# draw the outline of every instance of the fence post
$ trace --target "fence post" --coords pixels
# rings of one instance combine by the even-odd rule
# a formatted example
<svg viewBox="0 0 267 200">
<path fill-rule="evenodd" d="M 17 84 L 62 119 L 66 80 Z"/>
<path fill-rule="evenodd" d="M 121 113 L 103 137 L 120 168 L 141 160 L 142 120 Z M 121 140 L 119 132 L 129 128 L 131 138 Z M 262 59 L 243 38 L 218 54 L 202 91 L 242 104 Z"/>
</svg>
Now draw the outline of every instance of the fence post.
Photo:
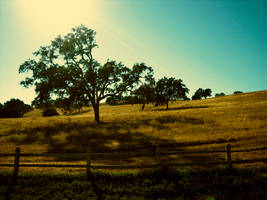
<svg viewBox="0 0 267 200">
<path fill-rule="evenodd" d="M 226 160 L 228 164 L 228 167 L 231 168 L 232 168 L 232 164 L 231 153 L 231 148 L 230 144 L 228 144 L 225 146 L 226 154 Z"/>
<path fill-rule="evenodd" d="M 12 192 L 16 183 L 17 183 L 17 179 L 19 170 L 19 163 L 20 153 L 20 149 L 18 146 L 15 150 L 14 166 L 14 170 L 12 179 L 11 180 L 10 185 L 8 186 L 6 191 L 4 195 L 6 197 L 4 198 L 8 200 L 10 199 L 10 195 Z"/>
<path fill-rule="evenodd" d="M 18 177 L 19 167 L 20 152 L 20 148 L 18 146 L 15 150 L 15 154 L 14 165 L 14 171 L 13 176 L 15 183 L 17 178 Z"/>
<path fill-rule="evenodd" d="M 161 144 L 157 143 L 156 148 L 156 158 L 157 166 L 157 170 L 160 170 L 160 145 Z"/>
<path fill-rule="evenodd" d="M 91 175 L 91 150 L 89 147 L 87 150 L 87 178 L 90 179 Z"/>
</svg>

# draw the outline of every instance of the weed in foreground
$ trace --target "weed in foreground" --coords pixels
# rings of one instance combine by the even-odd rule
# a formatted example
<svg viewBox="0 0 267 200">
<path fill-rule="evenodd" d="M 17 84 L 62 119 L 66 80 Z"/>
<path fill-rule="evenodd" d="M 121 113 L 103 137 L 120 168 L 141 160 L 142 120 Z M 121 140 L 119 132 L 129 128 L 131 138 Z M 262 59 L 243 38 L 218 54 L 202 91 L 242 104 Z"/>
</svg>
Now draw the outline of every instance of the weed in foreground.
<svg viewBox="0 0 267 200">
<path fill-rule="evenodd" d="M 146 171 L 135 173 L 126 172 L 124 173 L 107 173 L 98 171 L 94 171 L 91 178 L 88 180 L 85 174 L 73 174 L 69 173 L 55 174 L 31 173 L 24 173 L 19 176 L 18 182 L 14 189 L 14 193 L 10 195 L 11 199 L 97 199 L 101 193 L 101 199 L 214 199 L 218 200 L 225 199 L 262 199 L 266 198 L 267 184 L 266 176 L 267 168 L 235 168 L 231 169 L 225 168 L 216 168 L 208 170 L 154 171 Z M 0 172 L 0 196 L 5 192 L 11 173 Z"/>
</svg>

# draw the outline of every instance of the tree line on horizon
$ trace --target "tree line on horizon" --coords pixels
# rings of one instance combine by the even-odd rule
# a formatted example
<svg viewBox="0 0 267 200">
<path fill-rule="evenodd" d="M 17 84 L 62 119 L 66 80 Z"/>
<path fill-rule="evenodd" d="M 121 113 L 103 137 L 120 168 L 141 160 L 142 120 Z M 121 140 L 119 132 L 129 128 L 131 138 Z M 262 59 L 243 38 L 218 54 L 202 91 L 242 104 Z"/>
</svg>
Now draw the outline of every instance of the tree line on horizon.
<svg viewBox="0 0 267 200">
<path fill-rule="evenodd" d="M 21 64 L 19 68 L 19 73 L 30 73 L 30 76 L 25 78 L 21 83 L 24 87 L 35 86 L 36 96 L 32 103 L 36 107 L 48 107 L 52 105 L 56 107 L 60 107 L 67 111 L 73 109 L 80 109 L 84 106 L 90 104 L 93 108 L 96 122 L 100 122 L 100 117 L 99 108 L 100 102 L 105 100 L 109 104 L 116 104 L 123 101 L 133 104 L 138 103 L 142 104 L 142 110 L 148 102 L 157 105 L 161 105 L 165 104 L 167 110 L 169 102 L 179 99 L 188 100 L 187 94 L 189 90 L 181 79 L 163 77 L 157 81 L 155 81 L 153 68 L 143 63 L 135 63 L 131 69 L 120 62 L 112 60 L 107 60 L 105 64 L 101 64 L 93 58 L 93 50 L 98 46 L 95 40 L 95 31 L 83 25 L 72 28 L 71 32 L 63 37 L 59 35 L 47 46 L 41 46 L 40 49 L 34 52 L 35 59 L 30 59 Z M 199 88 L 191 99 L 197 99 L 206 98 L 211 95 L 211 89 L 204 89 Z"/>
<path fill-rule="evenodd" d="M 75 109 L 79 113 L 84 106 L 90 106 L 90 102 L 84 101 L 75 100 L 67 98 L 64 99 L 60 98 L 55 99 L 51 99 L 48 104 L 44 105 L 32 105 L 25 104 L 21 99 L 12 98 L 3 104 L 0 103 L 0 118 L 18 118 L 23 117 L 25 113 L 30 111 L 34 109 L 34 107 L 43 109 L 42 116 L 47 117 L 51 116 L 60 115 L 55 108 L 59 108 L 66 114 L 72 113 Z M 162 105 L 166 102 L 160 97 L 156 94 L 154 89 L 144 87 L 140 87 L 143 89 L 138 89 L 138 95 L 136 95 L 136 92 L 131 95 L 120 96 L 115 98 L 111 97 L 106 99 L 106 103 L 110 105 L 137 104 L 142 104 L 142 110 L 144 110 L 145 104 L 151 103 L 155 106 Z M 200 91 L 210 90 L 211 89 L 205 89 L 199 88 L 192 97 L 192 100 L 202 99 L 202 97 L 206 98 L 212 95 L 207 95 L 207 91 L 203 94 L 200 94 Z M 216 93 L 214 97 L 221 96 L 225 96 L 225 93 Z M 232 94 L 238 94 L 243 93 L 242 91 L 236 91 Z M 190 100 L 190 98 L 186 97 L 179 100 Z"/>
</svg>

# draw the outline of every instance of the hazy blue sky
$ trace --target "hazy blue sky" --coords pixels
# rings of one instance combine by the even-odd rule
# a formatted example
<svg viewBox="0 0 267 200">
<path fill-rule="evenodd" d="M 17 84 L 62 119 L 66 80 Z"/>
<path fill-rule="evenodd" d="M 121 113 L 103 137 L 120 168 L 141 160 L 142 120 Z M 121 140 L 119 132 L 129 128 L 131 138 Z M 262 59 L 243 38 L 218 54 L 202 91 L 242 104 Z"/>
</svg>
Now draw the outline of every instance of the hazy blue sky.
<svg viewBox="0 0 267 200">
<path fill-rule="evenodd" d="M 46 45 L 59 34 L 63 35 L 69 32 L 72 27 L 83 24 L 97 32 L 96 39 L 99 47 L 94 53 L 95 58 L 104 63 L 108 58 L 121 61 L 129 67 L 138 62 L 143 62 L 154 68 L 156 78 L 170 76 L 183 79 L 190 90 L 190 98 L 197 88 L 211 88 L 213 93 L 222 92 L 229 94 L 236 90 L 247 91 L 267 90 L 267 0 L 260 0 L 232 0 L 219 1 L 215 0 L 128 0 L 48 0 L 44 1 L 32 0 L 0 0 L 0 102 L 2 103 L 13 97 L 22 99 L 29 104 L 35 97 L 34 88 L 26 89 L 19 85 L 24 76 L 18 73 L 19 65 L 32 56 L 32 52 L 36 51 L 42 45 Z"/>
</svg>

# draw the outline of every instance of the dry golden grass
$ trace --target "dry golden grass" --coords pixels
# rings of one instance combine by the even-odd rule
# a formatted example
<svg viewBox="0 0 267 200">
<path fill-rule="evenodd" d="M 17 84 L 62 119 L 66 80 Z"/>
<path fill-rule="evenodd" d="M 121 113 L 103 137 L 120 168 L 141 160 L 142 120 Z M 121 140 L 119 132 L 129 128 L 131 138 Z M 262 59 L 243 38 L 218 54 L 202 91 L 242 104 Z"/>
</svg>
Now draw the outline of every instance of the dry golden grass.
<svg viewBox="0 0 267 200">
<path fill-rule="evenodd" d="M 24 118 L 14 119 L 0 119 L 0 153 L 7 153 L 14 152 L 15 146 L 20 146 L 23 152 L 31 153 L 52 152 L 77 152 L 86 151 L 88 147 L 91 147 L 93 152 L 101 152 L 112 151 L 118 149 L 131 149 L 141 147 L 148 147 L 154 150 L 153 145 L 159 140 L 162 146 L 179 149 L 217 149 L 224 148 L 225 144 L 230 143 L 233 148 L 242 149 L 267 146 L 267 90 L 257 92 L 238 94 L 207 99 L 206 100 L 184 101 L 173 102 L 170 106 L 170 110 L 165 110 L 165 106 L 159 107 L 155 107 L 148 105 L 143 112 L 140 105 L 128 105 L 114 106 L 102 105 L 100 108 L 100 117 L 102 122 L 98 124 L 93 121 L 94 115 L 92 108 L 86 108 L 79 114 L 68 116 L 60 116 L 45 118 L 41 117 L 41 110 L 35 110 L 26 114 Z M 151 162 L 151 158 L 139 158 L 134 160 L 128 159 L 113 159 L 107 158 L 95 160 L 96 163 L 146 163 Z M 201 155 L 197 156 L 180 156 L 179 160 L 193 161 L 198 159 L 209 160 L 223 159 L 224 155 Z M 233 154 L 233 159 L 256 158 L 264 157 L 265 152 L 261 151 L 256 152 Z M 36 161 L 47 162 L 44 158 L 22 158 L 22 162 Z M 66 161 L 71 162 L 83 162 L 74 158 Z M 175 158 L 167 157 L 166 161 Z M 2 162 L 7 160 L 2 158 Z M 8 159 L 12 161 L 13 157 Z"/>
</svg>

